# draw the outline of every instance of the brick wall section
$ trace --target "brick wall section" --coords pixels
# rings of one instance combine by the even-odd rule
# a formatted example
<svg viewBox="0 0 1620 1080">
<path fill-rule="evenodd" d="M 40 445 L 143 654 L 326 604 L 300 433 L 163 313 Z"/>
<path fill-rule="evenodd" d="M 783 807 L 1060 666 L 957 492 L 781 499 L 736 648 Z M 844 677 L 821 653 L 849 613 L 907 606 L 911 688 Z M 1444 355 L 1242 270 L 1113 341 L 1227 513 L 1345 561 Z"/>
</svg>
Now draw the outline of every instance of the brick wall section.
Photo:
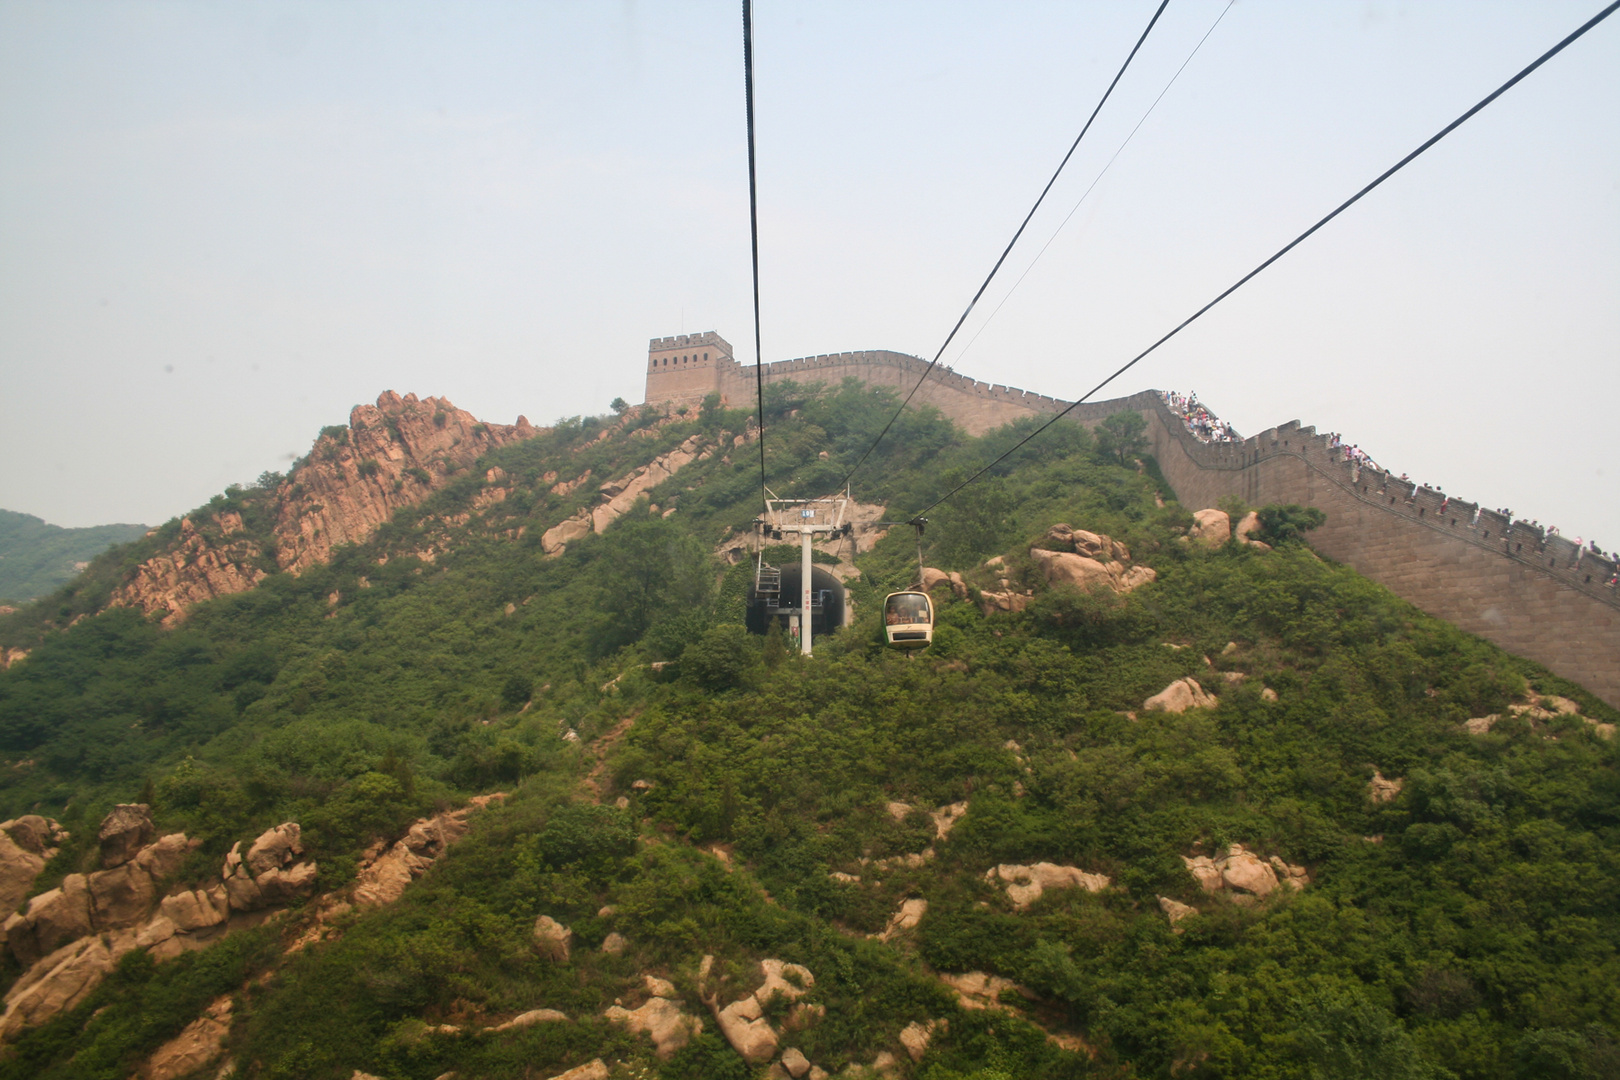
<svg viewBox="0 0 1620 1080">
<path fill-rule="evenodd" d="M 1564 538 L 1544 539 L 1525 522 L 1514 522 L 1455 498 L 1441 514 L 1442 495 L 1343 460 L 1314 429 L 1291 422 L 1237 443 L 1206 444 L 1194 437 L 1154 390 L 1132 396 L 1079 406 L 1069 416 L 1089 426 L 1121 410 L 1137 411 L 1146 419 L 1149 444 L 1176 498 L 1189 509 L 1212 507 L 1232 495 L 1251 505 L 1295 503 L 1324 510 L 1328 521 L 1309 536 L 1312 547 L 1387 587 L 1417 607 L 1580 683 L 1612 706 L 1620 707 L 1620 596 L 1606 584 L 1617 568 L 1612 561 L 1579 552 Z M 937 369 L 913 401 L 929 403 L 976 436 L 1018 418 L 1058 412 L 1069 403 Z M 817 356 L 766 364 L 765 379 L 836 385 L 847 377 L 908 393 L 927 365 L 923 359 L 885 350 Z M 662 376 L 663 366 L 649 367 L 646 401 L 694 405 L 716 390 L 733 406 L 742 406 L 755 396 L 754 370 L 731 359 L 729 346 L 701 371 Z M 652 356 L 714 340 L 708 335 L 653 340 Z"/>
<path fill-rule="evenodd" d="M 1564 537 L 1543 538 L 1525 522 L 1511 523 L 1489 509 L 1475 513 L 1478 505 L 1453 498 L 1441 514 L 1442 495 L 1341 459 L 1326 437 L 1294 421 L 1235 444 L 1205 444 L 1195 438 L 1153 392 L 1105 404 L 1105 413 L 1131 407 L 1144 414 L 1154 454 L 1180 502 L 1190 508 L 1213 506 L 1230 494 L 1252 505 L 1295 503 L 1322 509 L 1328 521 L 1309 535 L 1312 547 L 1387 587 L 1417 607 L 1580 683 L 1607 703 L 1620 707 L 1620 597 L 1606 583 L 1616 571 L 1615 562 L 1579 551 Z"/>
</svg>

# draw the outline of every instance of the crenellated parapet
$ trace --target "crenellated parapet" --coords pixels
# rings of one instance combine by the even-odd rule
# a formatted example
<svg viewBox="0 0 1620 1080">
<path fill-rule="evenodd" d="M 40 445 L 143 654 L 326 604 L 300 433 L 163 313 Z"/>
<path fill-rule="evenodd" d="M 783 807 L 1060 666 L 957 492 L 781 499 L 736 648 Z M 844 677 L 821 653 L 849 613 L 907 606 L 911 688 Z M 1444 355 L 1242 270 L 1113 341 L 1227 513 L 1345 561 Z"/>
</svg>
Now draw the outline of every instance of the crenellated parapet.
<svg viewBox="0 0 1620 1080">
<path fill-rule="evenodd" d="M 1239 441 L 1209 442 L 1193 434 L 1157 390 L 1074 407 L 1068 417 L 1089 427 L 1120 411 L 1136 411 L 1145 418 L 1151 449 L 1176 498 L 1188 508 L 1213 507 L 1232 496 L 1252 506 L 1289 502 L 1323 510 L 1328 520 L 1309 535 L 1313 548 L 1386 586 L 1416 606 L 1581 683 L 1609 703 L 1620 706 L 1620 590 L 1612 583 L 1620 565 L 1539 529 L 1352 460 L 1325 435 L 1292 421 Z M 656 339 L 651 343 L 646 400 L 691 407 L 713 392 L 737 406 L 753 400 L 756 372 L 732 358 L 730 346 L 713 333 Z M 1069 402 L 936 368 L 919 389 L 913 403 L 930 405 L 976 436 L 1020 418 L 1061 413 Z M 893 351 L 873 350 L 817 355 L 765 364 L 764 379 L 836 386 L 847 378 L 909 394 L 928 367 L 925 359 Z"/>
</svg>

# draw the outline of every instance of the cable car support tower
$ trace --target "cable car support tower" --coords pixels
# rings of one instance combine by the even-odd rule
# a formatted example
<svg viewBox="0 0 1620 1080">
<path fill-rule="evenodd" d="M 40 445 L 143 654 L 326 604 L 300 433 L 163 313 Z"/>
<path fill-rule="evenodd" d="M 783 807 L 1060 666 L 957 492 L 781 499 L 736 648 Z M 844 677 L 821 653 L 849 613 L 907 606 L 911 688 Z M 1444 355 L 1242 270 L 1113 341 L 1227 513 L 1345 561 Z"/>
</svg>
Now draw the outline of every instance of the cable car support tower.
<svg viewBox="0 0 1620 1080">
<path fill-rule="evenodd" d="M 760 530 L 779 542 L 791 533 L 798 533 L 801 549 L 799 594 L 795 606 L 781 606 L 781 569 L 763 564 L 763 543 L 756 567 L 756 594 L 766 598 L 776 593 L 775 613 L 797 619 L 801 654 L 812 656 L 813 638 L 813 616 L 823 608 L 813 587 L 812 566 L 812 546 L 817 533 L 830 537 L 850 534 L 852 528 L 843 520 L 848 497 L 837 496 L 814 499 L 782 499 L 769 492 L 765 512 L 759 520 Z"/>
</svg>

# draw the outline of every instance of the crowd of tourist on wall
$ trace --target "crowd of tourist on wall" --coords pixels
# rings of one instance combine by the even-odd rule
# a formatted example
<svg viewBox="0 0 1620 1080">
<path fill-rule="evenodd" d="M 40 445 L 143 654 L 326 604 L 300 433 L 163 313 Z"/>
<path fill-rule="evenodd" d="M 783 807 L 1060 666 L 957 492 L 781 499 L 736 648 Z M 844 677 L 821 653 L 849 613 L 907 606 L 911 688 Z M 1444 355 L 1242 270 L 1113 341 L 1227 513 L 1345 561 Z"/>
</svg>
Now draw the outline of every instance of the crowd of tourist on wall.
<svg viewBox="0 0 1620 1080">
<path fill-rule="evenodd" d="M 1242 441 L 1230 424 L 1221 421 L 1197 400 L 1196 393 L 1181 394 L 1174 391 L 1161 391 L 1160 395 L 1167 408 L 1182 419 L 1188 432 L 1205 443 L 1237 442 Z M 1345 444 L 1340 433 L 1328 433 L 1329 449 L 1342 455 L 1340 459 L 1389 476 L 1389 472 L 1377 464 L 1359 445 Z M 1515 529 L 1527 529 L 1535 535 L 1538 547 L 1543 546 L 1548 538 L 1560 536 L 1557 526 L 1541 527 L 1537 521 L 1515 523 L 1510 508 L 1499 508 L 1497 512 L 1510 522 L 1504 536 L 1511 536 Z M 1617 568 L 1606 582 L 1607 586 L 1620 588 L 1620 553 L 1606 553 L 1593 541 L 1584 541 L 1578 537 L 1574 540 L 1577 563 L 1583 550 L 1616 563 Z M 1426 489 L 1441 495 L 1440 514 L 1447 512 L 1451 499 L 1438 486 L 1426 483 L 1413 485 L 1409 501 L 1415 501 L 1419 490 Z M 1470 526 L 1477 527 L 1482 508 L 1475 507 Z M 1398 479 L 1404 483 L 1413 484 L 1407 474 L 1401 473 Z"/>
<path fill-rule="evenodd" d="M 1173 391 L 1162 391 L 1160 395 L 1166 406 L 1174 413 L 1182 418 L 1188 432 L 1205 443 L 1221 443 L 1240 442 L 1241 438 L 1229 423 L 1222 422 L 1197 401 L 1196 392 L 1183 395 Z"/>
</svg>

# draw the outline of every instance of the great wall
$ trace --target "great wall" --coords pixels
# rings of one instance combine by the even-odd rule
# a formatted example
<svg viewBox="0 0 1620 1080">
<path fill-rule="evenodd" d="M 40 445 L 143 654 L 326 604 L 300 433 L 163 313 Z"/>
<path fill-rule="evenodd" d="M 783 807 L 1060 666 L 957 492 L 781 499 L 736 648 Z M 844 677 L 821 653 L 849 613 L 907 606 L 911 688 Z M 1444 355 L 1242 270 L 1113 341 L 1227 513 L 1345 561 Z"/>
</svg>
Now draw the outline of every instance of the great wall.
<svg viewBox="0 0 1620 1080">
<path fill-rule="evenodd" d="M 1193 435 L 1157 391 L 1081 405 L 1068 415 L 1087 426 L 1123 410 L 1144 416 L 1148 443 L 1177 499 L 1189 508 L 1211 507 L 1230 496 L 1252 505 L 1290 502 L 1321 509 L 1327 523 L 1310 534 L 1312 548 L 1384 585 L 1417 607 L 1580 683 L 1608 703 L 1620 707 L 1620 590 L 1611 584 L 1620 566 L 1557 536 L 1545 536 L 1533 526 L 1350 461 L 1327 437 L 1294 420 L 1237 442 L 1208 443 Z M 690 407 L 712 392 L 740 406 L 754 397 L 754 372 L 734 360 L 730 345 L 713 332 L 651 340 L 644 401 Z M 914 401 L 930 404 L 975 436 L 1023 416 L 1060 412 L 1068 402 L 935 369 Z M 836 384 L 847 378 L 908 392 L 927 366 L 923 359 L 890 351 L 865 351 L 808 357 L 765 364 L 765 379 Z"/>
</svg>

